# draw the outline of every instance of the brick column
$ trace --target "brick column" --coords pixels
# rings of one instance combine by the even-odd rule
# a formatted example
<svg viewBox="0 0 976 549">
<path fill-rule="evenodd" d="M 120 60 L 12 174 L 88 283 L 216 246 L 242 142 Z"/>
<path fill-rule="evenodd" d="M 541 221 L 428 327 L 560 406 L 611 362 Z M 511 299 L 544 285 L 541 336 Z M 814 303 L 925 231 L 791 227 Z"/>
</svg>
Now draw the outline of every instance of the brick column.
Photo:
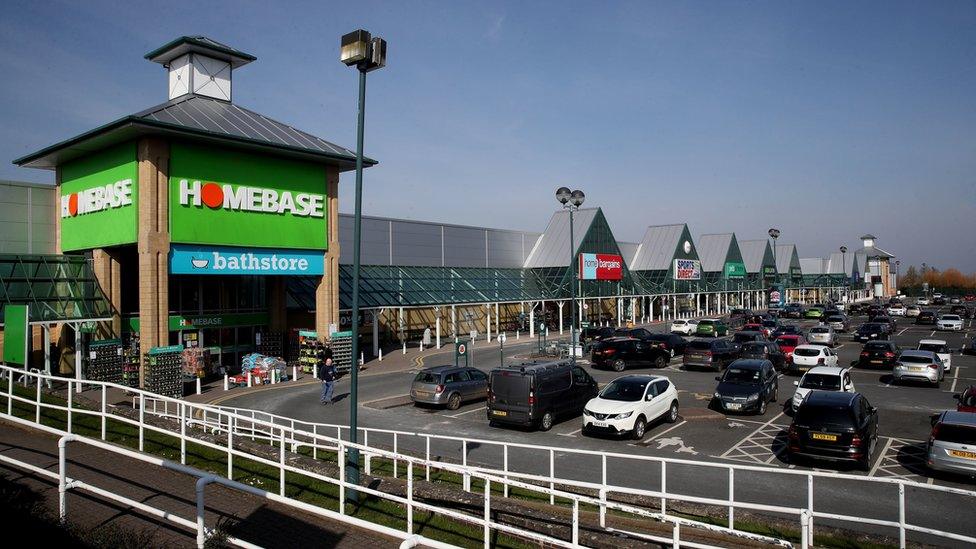
<svg viewBox="0 0 976 549">
<path fill-rule="evenodd" d="M 152 348 L 168 344 L 168 256 L 170 245 L 168 206 L 169 143 L 157 138 L 142 138 L 138 144 L 138 236 L 140 345 L 143 353 Z M 140 372 L 140 386 L 144 386 L 144 372 Z"/>
<path fill-rule="evenodd" d="M 107 249 L 96 249 L 92 252 L 94 274 L 103 292 L 110 302 L 113 317 L 111 323 L 98 323 L 98 335 L 103 338 L 116 338 L 121 334 L 121 265 L 117 253 Z"/>
<path fill-rule="evenodd" d="M 320 339 L 328 337 L 330 324 L 339 325 L 339 261 L 340 253 L 339 236 L 338 193 L 339 173 L 337 168 L 328 167 L 327 171 L 328 237 L 328 249 L 325 255 L 324 262 L 325 274 L 321 278 L 316 289 L 315 300 L 315 328 Z"/>
</svg>

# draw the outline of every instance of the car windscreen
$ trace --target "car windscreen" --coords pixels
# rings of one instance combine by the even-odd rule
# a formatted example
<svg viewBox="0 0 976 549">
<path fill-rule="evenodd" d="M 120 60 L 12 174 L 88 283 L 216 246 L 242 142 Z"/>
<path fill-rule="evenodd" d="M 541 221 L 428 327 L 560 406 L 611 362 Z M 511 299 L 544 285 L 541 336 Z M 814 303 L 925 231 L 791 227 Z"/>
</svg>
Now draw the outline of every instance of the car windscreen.
<svg viewBox="0 0 976 549">
<path fill-rule="evenodd" d="M 866 332 L 877 332 L 883 329 L 880 324 L 865 324 L 860 327 L 859 331 Z"/>
<path fill-rule="evenodd" d="M 940 320 L 949 321 L 957 321 L 961 320 L 959 316 L 957 315 L 943 315 Z"/>
<path fill-rule="evenodd" d="M 805 404 L 798 409 L 794 421 L 799 424 L 806 425 L 815 429 L 821 426 L 834 426 L 844 428 L 852 427 L 854 423 L 852 412 L 847 406 L 822 406 Z"/>
<path fill-rule="evenodd" d="M 920 343 L 917 350 L 928 351 L 935 353 L 943 353 L 943 354 L 948 352 L 945 344 L 934 344 Z"/>
<path fill-rule="evenodd" d="M 640 381 L 636 380 L 630 380 L 618 379 L 610 383 L 600 392 L 599 397 L 606 400 L 623 401 L 631 402 L 638 401 L 643 399 L 648 381 L 644 380 Z"/>
<path fill-rule="evenodd" d="M 516 401 L 528 401 L 528 397 L 530 384 L 530 377 L 515 373 L 505 372 L 493 372 L 491 376 L 491 390 L 494 395 L 509 402 Z"/>
<path fill-rule="evenodd" d="M 756 339 L 756 333 L 747 332 L 743 333 L 744 332 L 740 332 L 733 335 L 733 341 L 739 343 L 753 341 Z"/>
<path fill-rule="evenodd" d="M 800 385 L 801 388 L 827 390 L 835 391 L 840 389 L 840 376 L 823 374 L 807 373 L 802 379 Z"/>
<path fill-rule="evenodd" d="M 711 341 L 707 340 L 694 340 L 687 344 L 687 349 L 694 350 L 711 350 Z"/>
<path fill-rule="evenodd" d="M 441 377 L 439 373 L 425 372 L 420 372 L 415 376 L 414 382 L 418 383 L 433 384 L 439 384 Z"/>
<path fill-rule="evenodd" d="M 708 327 L 713 325 L 715 321 L 709 320 L 702 320 L 698 322 L 699 327 L 704 326 Z"/>
<path fill-rule="evenodd" d="M 780 345 L 791 346 L 796 346 L 798 343 L 798 338 L 794 337 L 780 337 L 776 340 Z"/>
<path fill-rule="evenodd" d="M 762 326 L 775 328 L 776 327 L 778 323 L 774 320 L 766 320 L 762 322 Z"/>
<path fill-rule="evenodd" d="M 902 355 L 898 360 L 903 363 L 924 364 L 931 364 L 932 360 L 928 357 L 915 355 Z"/>
<path fill-rule="evenodd" d="M 890 351 L 891 349 L 889 344 L 884 342 L 870 342 L 864 345 L 864 351 Z"/>
<path fill-rule="evenodd" d="M 939 425 L 938 431 L 936 436 L 936 440 L 953 443 L 971 445 L 976 443 L 976 428 L 962 425 L 944 424 Z"/>
<path fill-rule="evenodd" d="M 798 348 L 794 350 L 794 355 L 804 357 L 813 357 L 818 356 L 822 353 L 819 349 L 805 348 Z"/>
<path fill-rule="evenodd" d="M 729 367 L 726 371 L 721 382 L 753 384 L 758 383 L 760 376 L 760 370 L 755 368 L 743 368 Z"/>
<path fill-rule="evenodd" d="M 765 355 L 766 351 L 766 346 L 761 343 L 751 343 L 743 345 L 741 352 L 744 355 L 761 356 Z"/>
</svg>

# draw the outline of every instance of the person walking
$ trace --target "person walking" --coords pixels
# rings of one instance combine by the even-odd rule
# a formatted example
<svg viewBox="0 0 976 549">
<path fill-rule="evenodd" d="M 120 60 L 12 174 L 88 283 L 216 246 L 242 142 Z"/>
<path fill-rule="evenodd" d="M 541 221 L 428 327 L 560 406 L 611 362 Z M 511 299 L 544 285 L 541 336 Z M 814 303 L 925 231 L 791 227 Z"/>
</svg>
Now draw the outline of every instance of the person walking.
<svg viewBox="0 0 976 549">
<path fill-rule="evenodd" d="M 431 330 L 430 325 L 427 325 L 423 333 L 423 346 L 428 349 L 431 345 Z"/>
<path fill-rule="evenodd" d="M 319 371 L 319 377 L 322 382 L 322 391 L 320 400 L 321 404 L 331 404 L 332 402 L 336 371 L 333 363 L 332 358 L 327 358 L 323 366 Z"/>
</svg>

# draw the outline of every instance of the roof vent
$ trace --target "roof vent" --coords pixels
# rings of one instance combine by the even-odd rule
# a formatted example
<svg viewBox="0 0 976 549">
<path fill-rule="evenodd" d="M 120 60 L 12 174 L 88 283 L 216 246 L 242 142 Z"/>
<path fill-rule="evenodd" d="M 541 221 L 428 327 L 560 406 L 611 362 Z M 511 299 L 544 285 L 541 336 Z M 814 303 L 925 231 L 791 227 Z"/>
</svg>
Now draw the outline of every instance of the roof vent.
<svg viewBox="0 0 976 549">
<path fill-rule="evenodd" d="M 231 81 L 232 70 L 255 60 L 255 57 L 203 36 L 183 36 L 147 54 L 144 58 L 161 64 L 169 70 L 168 100 L 174 99 L 187 94 L 196 94 L 226 101 L 232 101 Z"/>
</svg>

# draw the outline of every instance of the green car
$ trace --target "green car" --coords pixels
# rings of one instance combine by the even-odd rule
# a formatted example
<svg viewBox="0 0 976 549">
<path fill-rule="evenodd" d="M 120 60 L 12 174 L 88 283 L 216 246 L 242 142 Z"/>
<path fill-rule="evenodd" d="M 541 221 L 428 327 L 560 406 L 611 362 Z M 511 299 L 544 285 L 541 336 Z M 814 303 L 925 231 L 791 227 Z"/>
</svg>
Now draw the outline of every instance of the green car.
<svg viewBox="0 0 976 549">
<path fill-rule="evenodd" d="M 820 308 L 816 307 L 810 307 L 805 313 L 805 319 L 819 319 L 824 315 L 824 310 Z"/>
<path fill-rule="evenodd" d="M 725 336 L 728 334 L 729 328 L 722 319 L 703 319 L 700 320 L 696 331 L 696 335 L 701 336 L 710 336 L 714 337 Z"/>
</svg>

